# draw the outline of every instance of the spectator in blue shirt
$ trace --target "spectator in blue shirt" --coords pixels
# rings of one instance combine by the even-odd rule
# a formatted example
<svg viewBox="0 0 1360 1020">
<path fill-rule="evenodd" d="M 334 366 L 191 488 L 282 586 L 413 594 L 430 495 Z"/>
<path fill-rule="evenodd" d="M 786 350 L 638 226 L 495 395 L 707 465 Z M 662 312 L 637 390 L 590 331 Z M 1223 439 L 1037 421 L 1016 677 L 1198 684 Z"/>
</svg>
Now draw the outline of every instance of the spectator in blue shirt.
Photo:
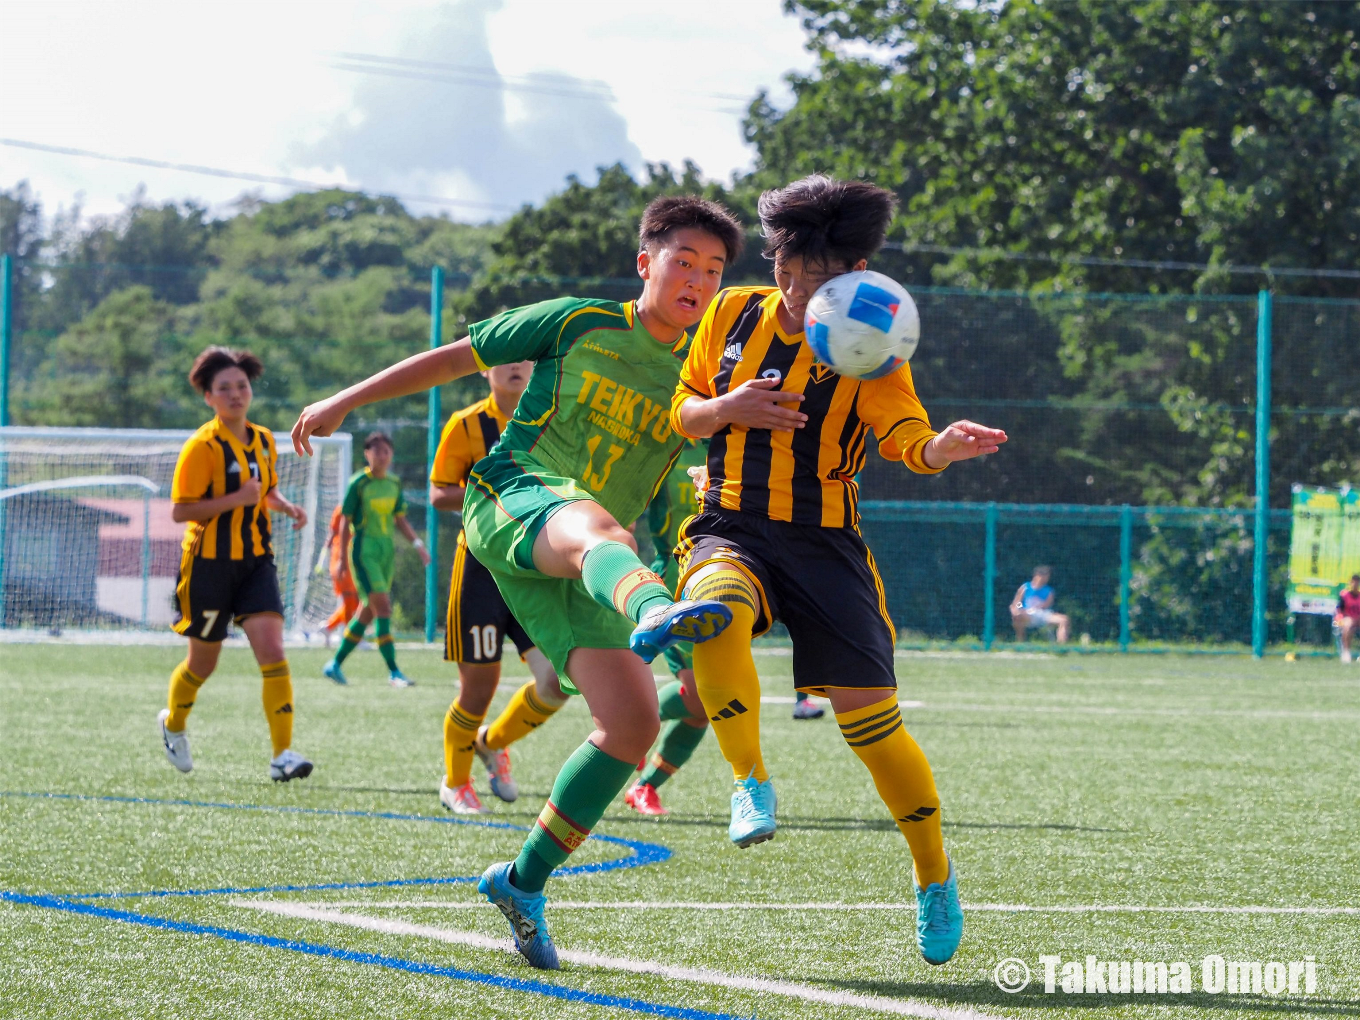
<svg viewBox="0 0 1360 1020">
<path fill-rule="evenodd" d="M 1052 611 L 1055 594 L 1050 582 L 1052 570 L 1047 566 L 1041 565 L 1034 568 L 1033 577 L 1019 587 L 1009 607 L 1017 641 L 1023 641 L 1029 629 L 1052 625 L 1056 627 L 1056 641 L 1064 644 L 1068 639 L 1070 622 L 1068 616 Z"/>
</svg>

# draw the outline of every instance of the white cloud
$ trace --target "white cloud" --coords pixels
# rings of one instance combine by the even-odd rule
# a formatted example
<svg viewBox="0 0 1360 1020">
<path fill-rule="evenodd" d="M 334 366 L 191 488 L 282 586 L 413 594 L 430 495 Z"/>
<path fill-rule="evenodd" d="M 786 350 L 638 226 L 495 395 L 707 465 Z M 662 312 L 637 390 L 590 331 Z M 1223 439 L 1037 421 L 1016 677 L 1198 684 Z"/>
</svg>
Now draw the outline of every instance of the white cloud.
<svg viewBox="0 0 1360 1020">
<path fill-rule="evenodd" d="M 694 159 L 710 176 L 723 177 L 749 164 L 751 153 L 740 138 L 740 112 L 758 87 L 778 88 L 787 69 L 811 66 L 797 21 L 784 15 L 779 0 L 692 0 L 686 7 L 652 0 L 510 0 L 443 5 L 422 0 L 335 0 L 327 4 L 208 0 L 111 4 L 100 0 L 5 0 L 0 57 L 0 137 L 273 175 L 344 181 L 370 188 L 520 203 L 539 199 L 572 170 L 590 178 L 597 163 Z M 87 211 L 112 212 L 143 182 L 152 200 L 192 198 L 220 207 L 248 189 L 277 197 L 289 189 L 0 147 L 0 188 L 28 178 L 50 212 L 83 192 Z M 349 52 L 485 67 L 521 86 L 564 86 L 558 95 L 338 70 L 334 54 Z"/>
</svg>

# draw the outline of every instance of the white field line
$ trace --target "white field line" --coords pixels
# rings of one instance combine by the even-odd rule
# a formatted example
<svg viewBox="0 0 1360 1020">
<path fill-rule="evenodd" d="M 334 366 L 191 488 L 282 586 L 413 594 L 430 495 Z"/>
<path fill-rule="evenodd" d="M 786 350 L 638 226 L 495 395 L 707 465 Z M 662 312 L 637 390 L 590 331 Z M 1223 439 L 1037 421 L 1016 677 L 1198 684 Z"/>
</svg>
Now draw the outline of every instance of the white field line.
<svg viewBox="0 0 1360 1020">
<path fill-rule="evenodd" d="M 795 704 L 797 699 L 792 696 L 762 696 L 760 700 L 762 704 L 787 705 Z M 925 703 L 921 701 L 911 700 L 898 701 L 899 708 L 920 708 L 925 707 Z M 814 696 L 809 699 L 816 703 L 825 703 L 829 705 L 829 700 L 818 696 Z"/>
<path fill-rule="evenodd" d="M 1360 719 L 1360 712 L 1352 710 L 1303 710 L 1242 708 L 1238 709 L 1226 709 L 1188 706 L 1184 708 L 1147 708 L 1135 706 L 1059 705 L 1046 705 L 957 703 L 953 704 L 933 702 L 929 707 L 935 712 L 967 712 L 1013 714 L 1020 713 L 1051 714 L 1072 716 L 1087 715 L 1113 716 L 1192 717 L 1283 719 L 1296 719 L 1318 721 L 1347 721 Z"/>
<path fill-rule="evenodd" d="M 582 966 L 641 974 L 650 974 L 668 979 L 761 993 L 769 993 L 836 1006 L 852 1006 L 876 1012 L 925 1018 L 929 1020 L 993 1020 L 992 1016 L 969 1009 L 944 1008 L 917 1001 L 835 991 L 797 983 L 739 976 L 702 968 L 679 967 L 652 961 L 624 958 L 571 950 L 558 950 L 560 960 Z M 300 919 L 340 924 L 384 934 L 421 937 L 475 948 L 514 953 L 513 945 L 509 938 L 501 939 L 443 928 L 323 909 L 292 901 L 236 900 L 228 901 L 234 906 Z"/>
<path fill-rule="evenodd" d="M 966 912 L 1083 914 L 1092 913 L 1311 915 L 1328 916 L 1345 915 L 1360 916 L 1360 907 L 1272 906 L 1227 906 L 1205 905 L 1170 906 L 1128 905 L 1065 905 L 1043 906 L 1016 904 L 963 904 Z M 552 901 L 552 909 L 626 909 L 649 910 L 837 912 L 878 911 L 915 911 L 915 905 L 907 903 L 846 903 L 824 902 L 787 903 L 650 901 Z M 320 901 L 329 908 L 357 908 L 396 909 L 407 908 L 456 910 L 490 908 L 492 904 L 483 901 L 405 900 Z M 249 901 L 249 905 L 253 906 L 266 901 Z"/>
</svg>

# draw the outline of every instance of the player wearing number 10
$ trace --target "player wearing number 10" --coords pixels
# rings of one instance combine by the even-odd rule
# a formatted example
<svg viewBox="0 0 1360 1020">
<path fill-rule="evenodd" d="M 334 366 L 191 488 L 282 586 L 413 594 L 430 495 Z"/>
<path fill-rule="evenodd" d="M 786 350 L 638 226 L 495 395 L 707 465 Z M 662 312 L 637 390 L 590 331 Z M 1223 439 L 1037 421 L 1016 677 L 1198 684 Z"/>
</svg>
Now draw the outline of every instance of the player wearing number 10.
<svg viewBox="0 0 1360 1020">
<path fill-rule="evenodd" d="M 552 666 L 508 608 L 490 571 L 469 552 L 465 534 L 460 531 L 453 561 L 447 615 L 444 659 L 457 663 L 460 688 L 444 719 L 445 775 L 439 790 L 440 803 L 455 813 L 482 813 L 484 809 L 473 787 L 470 774 L 473 755 L 480 757 L 488 770 L 492 794 L 508 803 L 518 798 L 518 787 L 511 772 L 508 746 L 542 725 L 567 702 Z M 534 365 L 526 361 L 500 365 L 482 373 L 492 388 L 490 396 L 452 415 L 443 430 L 430 472 L 429 499 L 438 510 L 462 510 L 472 467 L 495 446 L 530 378 Z M 535 679 L 522 685 L 490 726 L 482 725 L 500 680 L 502 651 L 506 636 L 512 639 Z"/>
<path fill-rule="evenodd" d="M 516 860 L 489 867 L 478 887 L 510 920 L 517 947 L 535 967 L 556 969 L 559 960 L 543 920 L 545 880 L 587 837 L 651 745 L 659 729 L 656 685 L 647 662 L 678 641 L 702 642 L 718 635 L 732 616 L 717 600 L 676 601 L 660 577 L 640 562 L 633 539 L 623 524 L 639 519 L 684 444 L 671 429 L 667 411 L 689 341 L 686 330 L 700 320 L 741 246 L 741 228 L 725 209 L 697 197 L 675 196 L 654 200 L 643 213 L 637 267 L 645 287 L 639 300 L 625 303 L 566 298 L 508 311 L 471 327 L 469 339 L 414 357 L 303 411 L 293 430 L 294 447 L 309 452 L 309 436 L 330 434 L 357 406 L 425 389 L 494 365 L 530 360 L 535 364 L 529 384 L 495 448 L 474 467 L 463 511 L 469 550 L 491 571 L 508 607 L 559 672 L 563 690 L 585 696 L 597 728 L 561 769 L 548 802 Z"/>
<path fill-rule="evenodd" d="M 269 509 L 291 516 L 296 529 L 306 525 L 307 513 L 279 494 L 275 443 L 271 432 L 246 420 L 252 397 L 251 381 L 263 373 L 263 365 L 252 353 L 211 346 L 197 357 L 188 377 L 216 415 L 183 445 L 172 480 L 173 519 L 187 524 L 176 591 L 177 617 L 172 629 L 188 638 L 188 656 L 171 674 L 167 707 L 159 713 L 159 728 L 167 759 L 183 773 L 193 768 L 186 724 L 199 689 L 215 669 L 230 620 L 243 628 L 263 674 L 262 697 L 274 751 L 269 773 L 276 782 L 307 777 L 313 764 L 291 749 L 293 696 L 290 673 L 283 649 L 283 608 L 273 556 Z"/>
</svg>

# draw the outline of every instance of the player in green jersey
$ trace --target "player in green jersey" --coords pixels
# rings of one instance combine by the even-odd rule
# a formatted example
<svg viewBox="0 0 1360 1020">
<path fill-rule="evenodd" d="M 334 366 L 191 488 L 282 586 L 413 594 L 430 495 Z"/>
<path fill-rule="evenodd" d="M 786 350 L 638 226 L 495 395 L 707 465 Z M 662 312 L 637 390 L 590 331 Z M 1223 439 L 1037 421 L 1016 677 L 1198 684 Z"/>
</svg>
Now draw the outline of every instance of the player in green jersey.
<svg viewBox="0 0 1360 1020">
<path fill-rule="evenodd" d="M 376 642 L 389 671 L 389 683 L 395 687 L 410 687 L 413 683 L 398 669 L 390 628 L 391 606 L 390 594 L 395 564 L 394 532 L 399 532 L 414 545 L 426 565 L 431 558 L 406 517 L 407 507 L 399 479 L 387 473 L 393 457 L 392 440 L 383 432 L 372 432 L 363 444 L 367 468 L 351 477 L 342 505 L 344 524 L 339 538 L 348 551 L 352 574 L 362 603 L 359 612 L 349 621 L 334 657 L 323 668 L 323 675 L 340 685 L 347 683 L 340 666 L 361 640 L 365 627 L 377 616 Z"/>
<path fill-rule="evenodd" d="M 716 636 L 731 618 L 717 601 L 675 601 L 661 578 L 641 563 L 626 524 L 640 517 L 684 444 L 669 428 L 668 407 L 689 342 L 686 330 L 700 320 L 742 244 L 741 228 L 725 209 L 693 196 L 655 199 L 643 213 L 637 267 L 644 286 L 639 300 L 625 303 L 564 298 L 508 311 L 470 327 L 469 338 L 415 356 L 304 410 L 291 432 L 296 450 L 310 454 L 310 436 L 331 434 L 355 407 L 428 389 L 497 364 L 533 360 L 532 378 L 498 443 L 473 469 L 463 512 L 469 550 L 492 572 L 509 608 L 559 673 L 563 690 L 585 697 L 597 727 L 561 769 L 549 800 L 516 860 L 489 867 L 478 888 L 507 915 L 519 951 L 536 967 L 555 969 L 559 960 L 543 920 L 545 880 L 587 837 L 614 796 L 623 789 L 659 731 L 657 691 L 648 662 L 677 641 L 702 641 Z"/>
</svg>

